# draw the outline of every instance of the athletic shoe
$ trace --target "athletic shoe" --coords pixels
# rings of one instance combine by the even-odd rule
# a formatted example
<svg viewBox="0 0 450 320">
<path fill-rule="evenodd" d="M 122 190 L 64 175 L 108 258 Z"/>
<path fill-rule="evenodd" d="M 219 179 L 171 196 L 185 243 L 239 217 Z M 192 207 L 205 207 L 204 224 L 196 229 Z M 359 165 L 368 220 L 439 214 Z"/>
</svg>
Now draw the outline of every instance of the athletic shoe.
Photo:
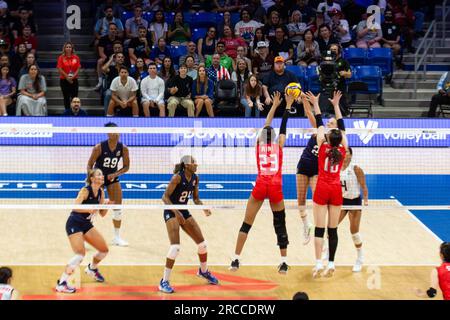
<svg viewBox="0 0 450 320">
<path fill-rule="evenodd" d="M 284 262 L 282 262 L 278 267 L 278 273 L 283 274 L 287 274 L 287 272 L 289 268 L 289 266 Z"/>
<path fill-rule="evenodd" d="M 230 266 L 229 269 L 231 271 L 236 271 L 238 270 L 240 265 L 240 261 L 237 259 L 236 259 L 232 261 Z"/>
<path fill-rule="evenodd" d="M 69 286 L 66 281 L 65 281 L 61 283 L 60 284 L 59 279 L 57 282 L 56 291 L 62 293 L 74 293 L 76 292 L 76 288 Z"/>
<path fill-rule="evenodd" d="M 158 287 L 161 292 L 170 294 L 175 292 L 173 288 L 170 285 L 169 281 L 163 281 L 163 279 L 161 279 Z"/>
<path fill-rule="evenodd" d="M 115 237 L 112 242 L 112 245 L 118 246 L 125 247 L 129 245 L 129 243 L 124 240 L 123 239 L 119 237 Z"/>
<path fill-rule="evenodd" d="M 303 241 L 303 245 L 307 245 L 310 241 L 311 239 L 311 235 L 314 228 L 313 224 L 312 223 L 308 223 L 308 225 L 304 226 L 303 229 L 303 236 L 304 240 Z"/>
<path fill-rule="evenodd" d="M 313 278 L 319 278 L 324 270 L 324 268 L 322 264 L 316 264 L 316 265 L 313 269 Z"/>
<path fill-rule="evenodd" d="M 335 267 L 334 263 L 329 262 L 327 268 L 324 273 L 324 277 L 331 277 L 333 276 L 335 271 Z"/>
<path fill-rule="evenodd" d="M 352 271 L 355 272 L 360 272 L 362 271 L 363 261 L 359 259 L 357 259 L 353 267 Z"/>
<path fill-rule="evenodd" d="M 103 276 L 100 273 L 98 269 L 91 269 L 90 264 L 85 268 L 85 273 L 90 276 L 95 280 L 98 282 L 104 282 L 105 280 Z"/>
<path fill-rule="evenodd" d="M 219 283 L 218 279 L 211 274 L 209 270 L 207 270 L 204 274 L 201 270 L 201 268 L 199 268 L 197 274 L 197 276 L 203 278 L 207 280 L 209 284 L 216 285 Z"/>
</svg>

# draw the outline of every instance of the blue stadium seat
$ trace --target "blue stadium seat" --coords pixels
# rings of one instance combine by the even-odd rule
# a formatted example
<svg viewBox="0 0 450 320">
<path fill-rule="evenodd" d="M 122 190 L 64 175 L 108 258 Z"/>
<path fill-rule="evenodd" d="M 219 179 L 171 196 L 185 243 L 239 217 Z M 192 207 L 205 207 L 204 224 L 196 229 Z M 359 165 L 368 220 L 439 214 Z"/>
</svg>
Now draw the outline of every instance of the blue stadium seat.
<svg viewBox="0 0 450 320">
<path fill-rule="evenodd" d="M 231 21 L 234 26 L 238 21 L 240 21 L 241 17 L 240 19 L 240 13 L 232 13 L 231 16 Z"/>
<path fill-rule="evenodd" d="M 165 12 L 165 21 L 169 26 L 173 23 L 175 14 L 174 12 Z"/>
<path fill-rule="evenodd" d="M 368 92 L 363 92 L 370 94 L 382 94 L 382 87 L 383 89 L 381 68 L 377 66 L 356 66 L 352 68 L 352 80 L 361 81 L 367 83 L 368 87 Z"/>
<path fill-rule="evenodd" d="M 319 78 L 318 69 L 317 71 L 317 66 L 308 66 L 306 69 L 306 76 L 307 90 L 312 92 L 315 94 L 319 93 L 321 88 Z"/>
<path fill-rule="evenodd" d="M 198 40 L 198 39 L 203 38 L 205 37 L 207 30 L 206 28 L 197 28 L 192 30 L 192 42 L 193 40 L 196 44 Z"/>
<path fill-rule="evenodd" d="M 346 59 L 350 64 L 355 66 L 358 65 L 365 65 L 367 60 L 367 50 L 360 48 L 345 48 L 343 54 L 344 59 Z"/>
<path fill-rule="evenodd" d="M 187 47 L 185 46 L 179 45 L 181 46 L 171 46 L 170 49 L 172 59 L 174 63 L 174 64 L 178 65 L 178 62 L 180 57 L 187 54 Z"/>
<path fill-rule="evenodd" d="M 306 72 L 306 67 L 294 65 L 287 65 L 286 68 L 286 70 L 290 71 L 296 75 L 298 79 L 300 84 L 302 87 L 302 91 L 307 91 Z"/>
<path fill-rule="evenodd" d="M 145 12 L 143 16 L 144 16 L 144 19 L 148 21 L 150 23 L 152 22 L 155 12 L 153 11 L 147 11 L 149 12 Z"/>
<path fill-rule="evenodd" d="M 196 13 L 191 16 L 191 20 L 190 25 L 191 28 L 208 28 L 212 26 L 216 26 L 217 24 L 216 19 L 216 15 L 215 13 L 207 12 L 199 12 L 201 13 Z"/>
<path fill-rule="evenodd" d="M 124 25 L 125 27 L 125 24 L 126 20 L 133 17 L 134 15 L 132 11 L 123 11 L 121 17 L 120 17 L 122 22 Z"/>
<path fill-rule="evenodd" d="M 392 53 L 391 49 L 387 48 L 370 48 L 368 51 L 368 64 L 378 66 L 381 68 L 382 74 L 384 76 L 391 75 L 393 71 L 393 62 Z"/>
<path fill-rule="evenodd" d="M 192 27 L 191 23 L 193 19 L 194 14 L 189 12 L 183 12 L 184 23 L 190 24 L 188 25 L 191 27 Z"/>
</svg>

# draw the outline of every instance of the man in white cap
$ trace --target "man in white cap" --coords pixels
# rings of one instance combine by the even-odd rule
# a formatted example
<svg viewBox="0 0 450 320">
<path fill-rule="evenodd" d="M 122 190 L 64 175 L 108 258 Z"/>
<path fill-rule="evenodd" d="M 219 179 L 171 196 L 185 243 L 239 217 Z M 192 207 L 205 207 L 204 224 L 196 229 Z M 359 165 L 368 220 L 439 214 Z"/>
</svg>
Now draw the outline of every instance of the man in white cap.
<svg viewBox="0 0 450 320">
<path fill-rule="evenodd" d="M 265 41 L 259 41 L 257 44 L 256 56 L 253 58 L 252 62 L 253 72 L 260 80 L 272 70 L 274 63 L 274 57 L 269 52 L 269 44 Z"/>
</svg>

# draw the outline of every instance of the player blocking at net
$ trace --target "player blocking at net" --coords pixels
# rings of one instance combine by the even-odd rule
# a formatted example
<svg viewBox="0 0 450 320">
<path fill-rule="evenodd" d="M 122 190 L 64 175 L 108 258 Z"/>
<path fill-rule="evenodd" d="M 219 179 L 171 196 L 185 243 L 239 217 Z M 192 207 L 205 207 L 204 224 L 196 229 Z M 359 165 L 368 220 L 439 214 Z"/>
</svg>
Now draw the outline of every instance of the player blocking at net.
<svg viewBox="0 0 450 320">
<path fill-rule="evenodd" d="M 313 210 L 315 225 L 315 252 L 316 264 L 313 270 L 313 278 L 320 277 L 324 269 L 321 257 L 323 248 L 325 229 L 327 225 L 329 248 L 329 260 L 327 268 L 324 275 L 330 278 L 334 273 L 335 269 L 334 260 L 338 244 L 338 239 L 337 228 L 343 201 L 340 174 L 348 145 L 345 133 L 345 129 L 332 129 L 326 135 L 319 105 L 319 100 L 320 94 L 314 96 L 310 91 L 306 95 L 311 104 L 313 104 L 317 129 L 318 161 L 318 177 L 316 187 L 313 196 Z M 342 116 L 339 105 L 339 102 L 342 95 L 340 91 L 335 91 L 333 99 L 329 99 L 333 106 L 335 111 L 336 119 L 339 123 L 338 127 L 345 128 L 343 122 Z"/>
<path fill-rule="evenodd" d="M 207 244 L 203 236 L 199 226 L 188 210 L 173 210 L 164 210 L 164 218 L 168 234 L 170 245 L 166 260 L 163 277 L 160 281 L 158 289 L 162 292 L 171 294 L 176 291 L 171 286 L 169 280 L 176 259 L 180 250 L 180 226 L 198 246 L 198 254 L 200 262 L 200 266 L 196 275 L 207 280 L 209 284 L 216 285 L 219 283 L 218 279 L 211 274 L 207 266 Z M 180 163 L 176 164 L 174 170 L 173 175 L 162 197 L 163 202 L 167 205 L 186 205 L 191 195 L 193 196 L 193 200 L 196 205 L 201 205 L 203 204 L 199 197 L 199 178 L 196 174 L 197 168 L 197 162 L 191 155 L 186 155 L 181 158 Z M 204 210 L 205 216 L 211 216 L 211 210 Z"/>
<path fill-rule="evenodd" d="M 119 180 L 119 176 L 124 174 L 130 169 L 130 160 L 128 147 L 119 141 L 120 137 L 120 133 L 108 133 L 108 140 L 103 141 L 95 146 L 88 161 L 87 167 L 88 173 L 92 168 L 97 168 L 101 170 L 105 178 L 104 186 L 106 187 L 111 203 L 119 205 L 122 204 L 122 189 Z M 122 209 L 113 209 L 114 238 L 112 242 L 113 245 L 122 246 L 128 246 L 128 243 L 120 237 L 120 231 L 122 220 Z M 104 125 L 106 127 L 117 127 L 117 124 L 110 122 Z M 122 169 L 118 169 L 119 163 L 121 159 L 123 160 Z"/>
<path fill-rule="evenodd" d="M 257 214 L 263 204 L 265 199 L 269 199 L 271 209 L 273 213 L 273 223 L 281 256 L 281 262 L 278 268 L 278 272 L 282 274 L 286 274 L 288 270 L 287 257 L 287 247 L 289 243 L 285 219 L 285 208 L 282 189 L 282 177 L 283 149 L 286 139 L 286 129 L 291 107 L 295 99 L 294 95 L 285 95 L 286 103 L 286 109 L 282 118 L 278 140 L 276 142 L 276 135 L 275 131 L 271 125 L 276 110 L 281 103 L 282 98 L 280 92 L 275 92 L 272 98 L 273 102 L 272 106 L 267 116 L 265 123 L 256 141 L 256 157 L 258 174 L 255 185 L 247 203 L 244 221 L 239 231 L 237 239 L 234 257 L 231 263 L 230 270 L 235 271 L 240 267 L 240 256 L 247 238 L 249 232 L 253 224 Z"/>
</svg>

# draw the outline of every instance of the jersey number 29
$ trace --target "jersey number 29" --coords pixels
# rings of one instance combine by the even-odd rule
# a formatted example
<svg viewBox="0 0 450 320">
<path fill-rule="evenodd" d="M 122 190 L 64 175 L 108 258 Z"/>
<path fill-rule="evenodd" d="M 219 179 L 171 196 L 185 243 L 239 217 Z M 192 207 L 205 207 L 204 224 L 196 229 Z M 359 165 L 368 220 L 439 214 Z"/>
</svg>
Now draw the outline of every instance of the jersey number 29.
<svg viewBox="0 0 450 320">
<path fill-rule="evenodd" d="M 118 158 L 105 158 L 103 163 L 103 167 L 107 168 L 111 168 L 113 169 L 117 166 L 118 162 Z"/>
<path fill-rule="evenodd" d="M 326 172 L 333 173 L 337 173 L 339 170 L 339 164 L 334 165 L 330 165 L 329 159 L 327 156 L 325 159 L 324 167 L 324 171 Z"/>
</svg>

